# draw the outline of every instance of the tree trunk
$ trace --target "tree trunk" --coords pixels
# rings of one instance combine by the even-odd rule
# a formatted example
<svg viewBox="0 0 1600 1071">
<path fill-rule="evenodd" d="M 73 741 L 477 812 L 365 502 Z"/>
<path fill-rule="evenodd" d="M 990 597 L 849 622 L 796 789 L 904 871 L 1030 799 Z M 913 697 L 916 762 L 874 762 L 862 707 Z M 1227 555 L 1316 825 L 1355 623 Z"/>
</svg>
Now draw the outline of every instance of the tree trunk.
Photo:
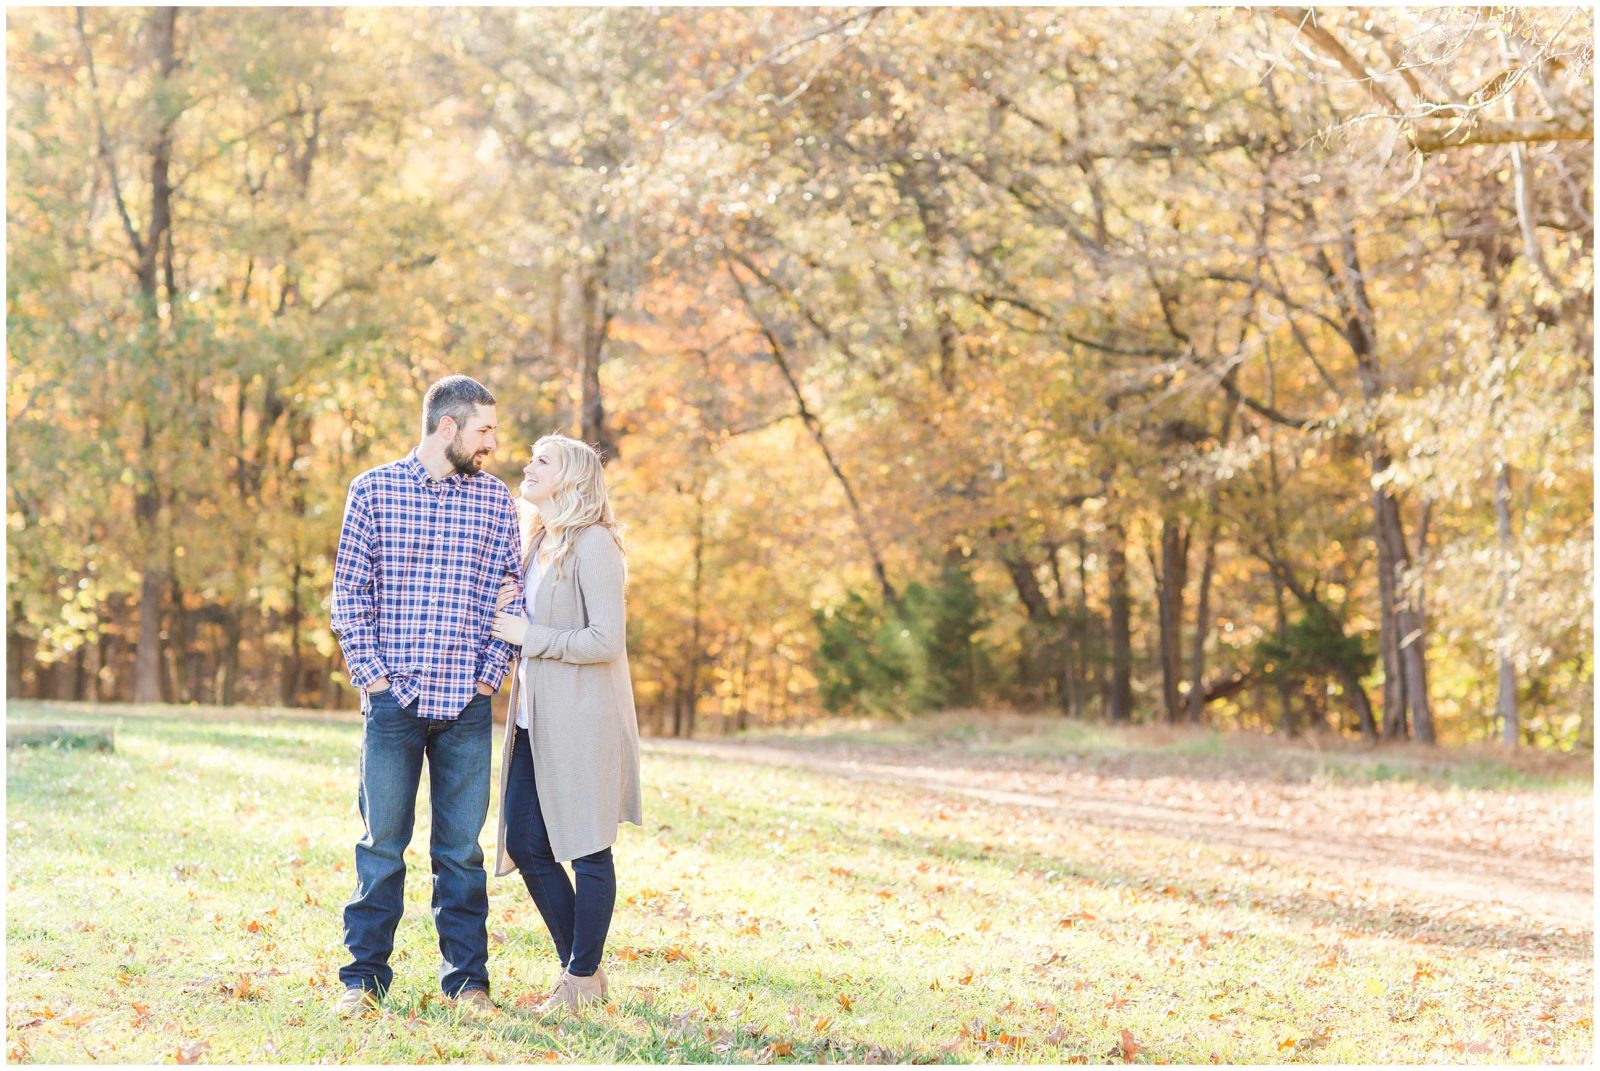
<svg viewBox="0 0 1600 1071">
<path fill-rule="evenodd" d="M 1090 695 L 1094 694 L 1096 680 L 1095 662 L 1090 656 L 1090 641 L 1092 630 L 1092 620 L 1089 611 L 1087 593 L 1088 576 L 1087 565 L 1087 537 L 1080 528 L 1078 533 L 1077 546 L 1078 602 L 1075 616 L 1074 657 L 1074 677 L 1079 685 L 1078 693 L 1079 701 L 1073 712 L 1074 716 L 1082 717 L 1086 714 Z"/>
<path fill-rule="evenodd" d="M 600 263 L 582 278 L 583 332 L 580 413 L 581 438 L 599 449 L 603 461 L 607 463 L 619 456 L 617 445 L 610 437 L 606 424 L 599 370 L 615 311 L 610 307 L 609 296 L 604 287 L 605 261 L 603 255 Z"/>
<path fill-rule="evenodd" d="M 1521 739 L 1517 704 L 1515 666 L 1510 654 L 1512 574 L 1515 553 L 1510 512 L 1511 490 L 1511 466 L 1501 461 L 1496 468 L 1495 506 L 1499 544 L 1502 558 L 1501 566 L 1499 638 L 1501 645 L 1497 702 L 1497 711 L 1501 724 L 1501 739 L 1506 746 L 1516 747 Z"/>
<path fill-rule="evenodd" d="M 1112 658 L 1112 674 L 1110 692 L 1110 721 L 1115 722 L 1131 722 L 1133 712 L 1133 701 L 1131 685 L 1132 666 L 1131 609 L 1126 560 L 1126 533 L 1119 519 L 1107 524 L 1105 543 L 1109 592 L 1110 639 Z"/>
<path fill-rule="evenodd" d="M 1051 547 L 1050 562 L 1063 612 L 1058 615 L 1058 632 L 1059 638 L 1057 699 L 1059 708 L 1065 715 L 1078 716 L 1082 708 L 1082 696 L 1079 669 L 1081 638 L 1081 621 L 1076 608 L 1069 605 L 1067 599 L 1066 573 L 1060 564 L 1061 546 L 1056 544 Z"/>
<path fill-rule="evenodd" d="M 1373 491 L 1374 531 L 1379 577 L 1380 621 L 1380 652 L 1384 676 L 1382 734 L 1387 740 L 1407 737 L 1407 694 L 1401 654 L 1402 627 L 1397 606 L 1397 574 L 1405 560 L 1403 536 L 1399 529 L 1398 508 L 1386 490 L 1381 487 Z M 1380 453 L 1375 456 L 1373 468 L 1375 474 L 1388 468 L 1388 457 Z"/>
<path fill-rule="evenodd" d="M 135 703 L 158 703 L 162 700 L 161 677 L 161 620 L 163 596 L 167 587 L 164 563 L 166 558 L 159 545 L 159 496 L 154 486 L 145 485 L 135 495 L 136 519 L 140 537 L 145 542 L 144 559 L 140 584 L 138 641 L 135 660 L 134 699 Z M 147 452 L 153 439 L 148 416 L 144 426 L 143 442 Z M 145 478 L 153 480 L 153 475 L 147 473 Z"/>
<path fill-rule="evenodd" d="M 1038 581 L 1035 564 L 1024 555 L 1014 540 L 1002 536 L 998 548 L 999 556 L 1027 613 L 1030 629 L 1023 637 L 1023 670 L 1021 676 L 1028 693 L 1033 696 L 1041 681 L 1041 664 L 1053 679 L 1056 675 L 1056 668 L 1060 661 L 1058 651 L 1060 630 L 1057 617 Z"/>
<path fill-rule="evenodd" d="M 703 484 L 696 488 L 695 526 L 692 537 L 693 570 L 691 588 L 691 610 L 692 616 L 689 657 L 687 661 L 685 691 L 685 737 L 692 737 L 696 719 L 699 689 L 699 680 L 704 661 L 702 634 L 702 608 L 705 538 L 705 489 Z"/>
<path fill-rule="evenodd" d="M 1214 513 L 1211 514 L 1206 527 L 1203 563 L 1198 592 L 1194 634 L 1191 646 L 1190 669 L 1187 718 L 1190 725 L 1198 725 L 1202 719 L 1205 702 L 1205 642 L 1211 627 L 1210 606 L 1210 591 L 1214 573 L 1217 527 Z"/>
<path fill-rule="evenodd" d="M 288 650 L 280 665 L 279 694 L 281 704 L 291 707 L 298 705 L 304 672 L 303 667 L 302 640 L 303 609 L 301 603 L 301 586 L 303 578 L 303 564 L 297 559 L 291 569 L 290 605 L 284 619 L 289 633 L 289 645 Z"/>
<path fill-rule="evenodd" d="M 20 599 L 14 599 L 11 605 L 7 628 L 7 697 L 20 698 L 26 694 L 24 668 L 34 665 L 37 644 L 19 630 L 18 623 L 23 620 L 23 606 Z M 13 583 L 12 592 L 19 591 L 20 585 Z"/>
<path fill-rule="evenodd" d="M 161 544 L 159 518 L 162 494 L 154 467 L 152 418 L 146 416 L 143 428 L 142 449 L 143 474 L 136 498 L 136 520 L 145 544 L 141 584 L 139 646 L 136 658 L 135 701 L 145 703 L 161 701 L 161 602 L 167 586 L 166 553 Z M 136 273 L 152 363 L 163 360 L 159 343 L 162 327 L 158 287 L 158 266 L 171 221 L 171 189 L 169 177 L 174 115 L 157 124 L 150 150 L 150 218 L 143 238 L 131 235 L 137 257 Z M 157 107 L 165 107 L 165 94 L 159 90 L 176 68 L 175 28 L 177 8 L 155 8 L 150 17 L 152 53 L 158 72 Z"/>
<path fill-rule="evenodd" d="M 1182 679 L 1182 614 L 1187 567 L 1187 542 L 1182 522 L 1173 515 L 1163 516 L 1161 528 L 1161 568 L 1157 583 L 1159 629 L 1158 644 L 1161 663 L 1163 704 L 1168 724 L 1177 724 L 1183 718 L 1183 705 L 1180 698 L 1179 684 Z"/>
<path fill-rule="evenodd" d="M 242 615 L 237 608 L 225 607 L 219 609 L 223 634 L 223 649 L 221 653 L 220 681 L 215 701 L 224 706 L 233 706 L 238 700 L 238 687 L 241 668 L 241 649 L 243 645 Z"/>
<path fill-rule="evenodd" d="M 1431 745 L 1437 742 L 1427 679 L 1425 591 L 1420 565 L 1426 561 L 1426 544 L 1431 503 L 1424 499 L 1417 531 L 1417 559 L 1419 567 L 1413 590 L 1403 602 L 1400 621 L 1402 633 L 1402 656 L 1406 674 L 1408 705 L 1410 709 L 1413 729 L 1418 742 Z"/>
<path fill-rule="evenodd" d="M 1389 626 L 1381 638 L 1384 650 L 1385 686 L 1384 736 L 1392 739 L 1406 736 L 1408 714 L 1411 730 L 1421 743 L 1434 743 L 1434 732 L 1427 691 L 1425 652 L 1425 624 L 1419 595 L 1407 599 L 1399 590 L 1401 573 L 1411 562 L 1403 531 L 1398 502 L 1382 486 L 1374 492 L 1375 532 L 1379 548 L 1380 599 L 1386 600 L 1382 622 Z M 1388 457 L 1380 453 L 1374 466 L 1375 475 L 1388 468 Z M 1389 676 L 1392 667 L 1395 677 L 1392 687 Z"/>
<path fill-rule="evenodd" d="M 1191 725 L 1198 725 L 1202 719 L 1205 703 L 1205 643 L 1211 629 L 1210 592 L 1214 571 L 1219 515 L 1219 488 L 1214 480 L 1208 489 L 1202 570 L 1197 598 L 1194 638 L 1192 642 L 1190 664 L 1190 688 L 1188 698 L 1188 720 Z M 1239 401 L 1230 394 L 1225 408 L 1218 442 L 1225 445 L 1231 440 L 1232 428 Z M 1267 400 L 1275 404 L 1275 379 L 1270 379 L 1274 389 Z M 1231 384 L 1236 375 L 1237 367 L 1227 373 Z"/>
</svg>

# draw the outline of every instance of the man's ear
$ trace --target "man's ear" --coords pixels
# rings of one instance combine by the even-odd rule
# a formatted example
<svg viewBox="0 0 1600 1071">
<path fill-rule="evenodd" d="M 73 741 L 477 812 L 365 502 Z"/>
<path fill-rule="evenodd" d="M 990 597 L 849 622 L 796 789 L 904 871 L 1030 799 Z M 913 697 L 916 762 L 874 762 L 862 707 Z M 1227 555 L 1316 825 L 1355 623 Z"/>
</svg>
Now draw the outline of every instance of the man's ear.
<svg viewBox="0 0 1600 1071">
<path fill-rule="evenodd" d="M 440 419 L 437 430 L 445 442 L 451 442 L 455 437 L 458 430 L 457 424 L 453 416 L 445 416 Z"/>
</svg>

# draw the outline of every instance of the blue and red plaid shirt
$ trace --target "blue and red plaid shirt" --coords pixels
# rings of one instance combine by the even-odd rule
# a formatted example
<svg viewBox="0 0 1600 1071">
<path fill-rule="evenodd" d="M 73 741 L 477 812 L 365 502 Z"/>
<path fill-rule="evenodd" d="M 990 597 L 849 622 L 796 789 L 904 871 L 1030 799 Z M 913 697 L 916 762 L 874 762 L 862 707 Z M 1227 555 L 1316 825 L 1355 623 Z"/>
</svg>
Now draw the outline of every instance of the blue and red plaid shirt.
<svg viewBox="0 0 1600 1071">
<path fill-rule="evenodd" d="M 343 651 L 352 683 L 362 690 L 362 709 L 367 710 L 366 685 L 385 676 L 401 708 L 418 699 L 420 718 L 454 720 L 476 693 L 476 681 L 499 688 L 514 649 L 490 635 L 498 592 L 507 577 L 515 581 L 517 596 L 506 612 L 524 615 L 517 509 L 506 485 L 487 472 L 432 479 L 413 451 L 403 459 L 362 473 L 351 484 L 335 561 L 332 624 Z"/>
</svg>

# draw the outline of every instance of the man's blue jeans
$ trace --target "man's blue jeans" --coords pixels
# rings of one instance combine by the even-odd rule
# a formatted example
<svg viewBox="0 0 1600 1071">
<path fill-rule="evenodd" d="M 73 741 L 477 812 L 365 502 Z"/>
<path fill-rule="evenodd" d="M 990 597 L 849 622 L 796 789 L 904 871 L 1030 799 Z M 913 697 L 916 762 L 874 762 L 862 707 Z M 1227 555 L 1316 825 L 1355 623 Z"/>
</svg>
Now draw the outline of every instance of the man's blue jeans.
<svg viewBox="0 0 1600 1071">
<path fill-rule="evenodd" d="M 355 846 L 356 891 L 344 910 L 345 943 L 354 959 L 338 972 L 343 985 L 385 993 L 393 980 L 389 960 L 403 908 L 406 850 L 412 837 L 416 799 L 424 757 L 429 770 L 432 822 L 430 849 L 433 879 L 432 910 L 443 960 L 440 972 L 441 989 L 452 998 L 468 988 L 488 990 L 486 873 L 479 838 L 488 811 L 492 729 L 490 697 L 480 695 L 469 702 L 455 722 L 419 719 L 415 702 L 401 709 L 388 690 L 369 696 L 361 754 L 359 802 L 367 833 Z"/>
</svg>

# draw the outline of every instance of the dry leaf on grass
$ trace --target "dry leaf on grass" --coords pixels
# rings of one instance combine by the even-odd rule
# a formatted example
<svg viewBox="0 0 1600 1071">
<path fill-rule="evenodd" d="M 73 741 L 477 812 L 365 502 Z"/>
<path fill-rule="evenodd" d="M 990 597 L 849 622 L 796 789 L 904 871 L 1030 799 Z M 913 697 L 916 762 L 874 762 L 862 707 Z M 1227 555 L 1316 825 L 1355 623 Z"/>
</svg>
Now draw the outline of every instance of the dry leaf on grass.
<svg viewBox="0 0 1600 1071">
<path fill-rule="evenodd" d="M 196 1040 L 180 1045 L 173 1055 L 176 1062 L 180 1064 L 193 1064 L 199 1061 L 200 1057 L 209 1047 L 208 1043 L 203 1040 Z"/>
<path fill-rule="evenodd" d="M 1119 1053 L 1124 1062 L 1132 1062 L 1137 1055 L 1144 1047 L 1134 1039 L 1130 1030 L 1122 1029 L 1118 1049 L 1115 1054 Z"/>
</svg>

